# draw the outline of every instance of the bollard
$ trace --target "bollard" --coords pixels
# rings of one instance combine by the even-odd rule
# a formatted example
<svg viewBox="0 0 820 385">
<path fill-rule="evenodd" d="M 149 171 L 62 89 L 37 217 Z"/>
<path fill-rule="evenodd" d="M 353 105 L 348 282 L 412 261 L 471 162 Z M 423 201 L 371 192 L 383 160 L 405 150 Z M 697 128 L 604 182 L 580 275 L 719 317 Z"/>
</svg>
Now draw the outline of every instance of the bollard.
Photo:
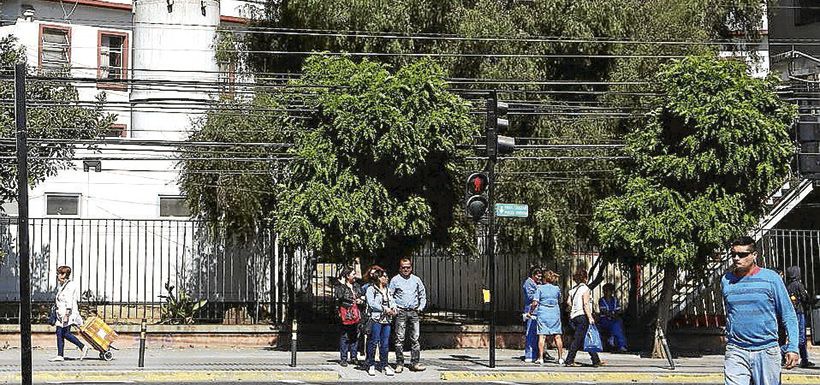
<svg viewBox="0 0 820 385">
<path fill-rule="evenodd" d="M 140 339 L 139 354 L 138 367 L 143 369 L 144 365 L 144 357 L 146 341 L 147 321 L 146 319 L 142 319 L 141 324 Z"/>
<path fill-rule="evenodd" d="M 297 322 L 295 319 L 292 321 L 291 352 L 291 360 L 290 367 L 296 367 L 297 347 Z"/>
</svg>

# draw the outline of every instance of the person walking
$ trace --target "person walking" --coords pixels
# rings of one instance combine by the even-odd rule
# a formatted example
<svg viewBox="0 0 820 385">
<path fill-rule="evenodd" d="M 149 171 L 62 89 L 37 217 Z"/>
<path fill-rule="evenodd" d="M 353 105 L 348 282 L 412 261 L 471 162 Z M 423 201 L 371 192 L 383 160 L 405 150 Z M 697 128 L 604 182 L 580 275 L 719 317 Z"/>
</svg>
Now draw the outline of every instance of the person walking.
<svg viewBox="0 0 820 385">
<path fill-rule="evenodd" d="M 561 316 L 560 308 L 561 298 L 561 293 L 557 284 L 560 276 L 552 271 L 548 271 L 543 274 L 544 281 L 538 286 L 531 305 L 529 313 L 534 314 L 537 326 L 539 359 L 535 362 L 540 365 L 543 364 L 543 359 L 545 352 L 545 343 L 547 338 L 551 338 L 556 346 L 558 351 L 558 364 L 562 365 L 565 363 L 563 359 L 563 350 Z"/>
<path fill-rule="evenodd" d="M 799 355 L 801 360 L 799 366 L 802 368 L 810 368 L 816 365 L 809 360 L 807 347 L 806 328 L 806 318 L 805 313 L 810 307 L 812 303 L 809 294 L 801 280 L 801 271 L 799 266 L 792 266 L 786 269 L 788 279 L 787 290 L 791 301 L 796 313 L 799 339 L 798 344 Z"/>
<path fill-rule="evenodd" d="M 411 344 L 411 360 L 409 368 L 412 371 L 424 371 L 425 367 L 419 363 L 420 357 L 420 313 L 426 308 L 426 293 L 424 285 L 420 278 L 412 273 L 412 262 L 406 258 L 402 258 L 399 263 L 400 274 L 392 278 L 389 288 L 394 298 L 398 311 L 395 322 L 396 335 L 395 339 L 396 361 L 396 373 L 402 373 L 404 366 L 404 357 L 403 350 L 405 337 L 409 335 Z"/>
<path fill-rule="evenodd" d="M 384 270 L 379 269 L 373 271 L 370 279 L 372 284 L 367 288 L 366 297 L 368 306 L 370 310 L 371 335 L 367 347 L 367 359 L 368 375 L 375 376 L 377 371 L 384 371 L 385 375 L 389 376 L 393 376 L 395 372 L 388 364 L 389 340 L 391 329 L 391 323 L 397 312 L 395 303 L 389 292 L 387 274 Z M 379 366 L 375 365 L 375 353 L 377 346 L 379 351 Z"/>
<path fill-rule="evenodd" d="M 756 242 L 751 237 L 745 236 L 731 242 L 732 270 L 724 274 L 721 280 L 721 287 L 726 315 L 726 338 L 727 342 L 724 363 L 725 385 L 776 385 L 781 383 L 781 353 L 778 344 L 778 323 L 783 322 L 788 336 L 788 342 L 785 357 L 785 366 L 789 370 L 798 364 L 798 325 L 796 313 L 781 278 L 772 270 L 760 268 L 757 264 Z"/>
<path fill-rule="evenodd" d="M 72 334 L 70 329 L 74 325 L 80 326 L 84 324 L 79 311 L 78 303 L 80 298 L 80 289 L 79 284 L 75 281 L 71 280 L 71 275 L 72 269 L 68 266 L 60 266 L 57 270 L 57 279 L 58 283 L 55 298 L 55 304 L 52 308 L 50 318 L 56 328 L 57 346 L 57 355 L 49 360 L 55 362 L 65 360 L 64 355 L 64 341 L 67 340 L 76 346 L 80 351 L 80 355 L 79 360 L 83 360 L 87 355 L 89 349 Z"/>
<path fill-rule="evenodd" d="M 340 350 L 340 366 L 345 367 L 350 363 L 357 366 L 358 336 L 358 326 L 361 320 L 361 313 L 359 307 L 363 302 L 360 296 L 361 289 L 359 285 L 356 281 L 356 275 L 354 270 L 346 267 L 341 270 L 338 283 L 334 288 L 334 297 L 339 310 L 341 324 L 339 348 Z"/>
<path fill-rule="evenodd" d="M 604 297 L 599 299 L 600 320 L 598 325 L 601 330 L 609 334 L 610 345 L 615 352 L 627 352 L 627 345 L 622 317 L 623 311 L 619 300 L 615 295 L 615 287 L 613 283 L 608 283 L 603 286 Z"/>
<path fill-rule="evenodd" d="M 524 308 L 523 312 L 525 317 L 523 321 L 524 325 L 525 337 L 524 362 L 531 363 L 539 359 L 536 355 L 538 350 L 539 338 L 537 331 L 537 322 L 534 316 L 531 308 L 538 286 L 542 279 L 542 272 L 541 268 L 537 266 L 530 267 L 529 275 L 524 281 L 522 285 L 522 289 L 524 300 Z"/>
<path fill-rule="evenodd" d="M 595 323 L 592 310 L 592 296 L 590 288 L 586 284 L 588 277 L 588 273 L 584 267 L 579 267 L 573 275 L 573 280 L 576 284 L 569 292 L 567 303 L 570 307 L 570 323 L 574 330 L 574 336 L 565 361 L 565 366 L 579 366 L 575 361 L 576 354 L 583 346 L 585 337 L 587 333 L 589 326 Z M 600 359 L 597 352 L 589 352 L 594 368 L 606 364 Z"/>
</svg>

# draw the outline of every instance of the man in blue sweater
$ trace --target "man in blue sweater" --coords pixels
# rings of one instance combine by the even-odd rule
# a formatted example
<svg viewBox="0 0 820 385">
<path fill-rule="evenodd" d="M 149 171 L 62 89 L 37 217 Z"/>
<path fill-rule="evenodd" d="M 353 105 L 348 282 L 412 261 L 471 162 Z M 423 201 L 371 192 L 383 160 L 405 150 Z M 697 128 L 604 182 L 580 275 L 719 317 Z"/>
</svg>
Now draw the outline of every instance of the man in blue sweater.
<svg viewBox="0 0 820 385">
<path fill-rule="evenodd" d="M 403 348 L 408 324 L 410 328 L 409 334 L 411 343 L 411 364 L 408 368 L 412 371 L 422 371 L 426 368 L 419 363 L 420 357 L 420 320 L 419 313 L 423 311 L 426 305 L 426 293 L 424 285 L 420 278 L 412 273 L 412 262 L 404 257 L 400 262 L 400 274 L 392 278 L 389 285 L 389 289 L 393 296 L 398 309 L 398 313 L 395 319 L 395 325 L 396 373 L 402 373 L 404 366 L 404 359 Z"/>
<path fill-rule="evenodd" d="M 756 242 L 750 237 L 744 236 L 732 242 L 731 253 L 733 260 L 733 270 L 725 274 L 721 281 L 721 285 L 727 319 L 726 332 L 727 344 L 724 365 L 725 385 L 779 385 L 781 373 L 781 353 L 778 344 L 778 320 L 785 325 L 789 340 L 786 356 L 786 368 L 791 369 L 798 364 L 797 343 L 798 339 L 797 318 L 783 281 L 774 271 L 760 268 L 757 264 Z"/>
</svg>

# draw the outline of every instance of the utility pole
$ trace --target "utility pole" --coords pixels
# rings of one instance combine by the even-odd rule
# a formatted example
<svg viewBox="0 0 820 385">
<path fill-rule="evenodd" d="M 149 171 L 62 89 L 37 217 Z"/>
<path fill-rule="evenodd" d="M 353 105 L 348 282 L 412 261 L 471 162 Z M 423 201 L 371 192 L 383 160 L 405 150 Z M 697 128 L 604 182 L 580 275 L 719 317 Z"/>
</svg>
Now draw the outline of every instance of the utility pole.
<svg viewBox="0 0 820 385">
<path fill-rule="evenodd" d="M 20 276 L 20 325 L 21 347 L 21 373 L 22 385 L 32 385 L 31 306 L 30 262 L 29 249 L 28 186 L 26 100 L 25 84 L 26 74 L 26 64 L 16 64 L 15 69 L 15 111 L 16 133 L 16 149 L 18 165 L 17 172 L 18 179 L 17 183 L 18 193 L 18 249 Z"/>
</svg>

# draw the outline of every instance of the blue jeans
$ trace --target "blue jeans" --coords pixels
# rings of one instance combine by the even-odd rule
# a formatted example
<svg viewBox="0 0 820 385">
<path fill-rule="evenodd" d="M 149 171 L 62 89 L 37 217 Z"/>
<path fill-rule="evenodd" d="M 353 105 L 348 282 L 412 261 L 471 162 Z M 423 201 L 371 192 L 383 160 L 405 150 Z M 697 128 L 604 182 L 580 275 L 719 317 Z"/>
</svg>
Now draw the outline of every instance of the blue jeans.
<svg viewBox="0 0 820 385">
<path fill-rule="evenodd" d="M 807 349 L 806 322 L 805 313 L 797 313 L 798 327 L 798 345 L 799 353 L 801 360 L 801 364 L 807 364 L 809 361 L 809 357 Z M 787 352 L 786 350 L 787 344 L 781 345 L 781 352 L 784 356 Z"/>
<path fill-rule="evenodd" d="M 389 348 L 389 340 L 391 329 L 390 323 L 384 324 L 377 322 L 373 322 L 370 339 L 368 340 L 366 362 L 367 367 L 375 366 L 375 351 L 378 345 L 379 351 L 379 365 L 377 366 L 377 370 L 381 370 L 387 365 Z"/>
<path fill-rule="evenodd" d="M 626 349 L 627 344 L 625 334 L 623 328 L 623 321 L 620 319 L 613 319 L 601 317 L 601 318 L 598 324 L 599 329 L 610 336 L 610 345 L 619 350 Z"/>
<path fill-rule="evenodd" d="M 357 359 L 358 343 L 358 324 L 354 324 L 352 325 L 341 325 L 340 345 L 340 361 L 351 361 Z M 348 359 L 348 352 L 350 357 Z"/>
<path fill-rule="evenodd" d="M 75 345 L 82 350 L 84 348 L 84 344 L 77 339 L 70 331 L 71 326 L 63 327 L 56 326 L 57 348 L 57 356 L 64 356 L 64 340 L 67 340 Z"/>
<path fill-rule="evenodd" d="M 533 361 L 538 359 L 539 348 L 538 345 L 539 338 L 537 332 L 537 321 L 534 319 L 529 319 L 524 323 L 525 333 L 525 351 L 524 353 L 525 359 L 533 360 Z"/>
<path fill-rule="evenodd" d="M 727 345 L 725 354 L 724 367 L 725 385 L 777 385 L 781 384 L 781 359 L 780 348 L 776 346 L 767 349 L 759 350 L 748 350 L 731 345 Z"/>
</svg>

